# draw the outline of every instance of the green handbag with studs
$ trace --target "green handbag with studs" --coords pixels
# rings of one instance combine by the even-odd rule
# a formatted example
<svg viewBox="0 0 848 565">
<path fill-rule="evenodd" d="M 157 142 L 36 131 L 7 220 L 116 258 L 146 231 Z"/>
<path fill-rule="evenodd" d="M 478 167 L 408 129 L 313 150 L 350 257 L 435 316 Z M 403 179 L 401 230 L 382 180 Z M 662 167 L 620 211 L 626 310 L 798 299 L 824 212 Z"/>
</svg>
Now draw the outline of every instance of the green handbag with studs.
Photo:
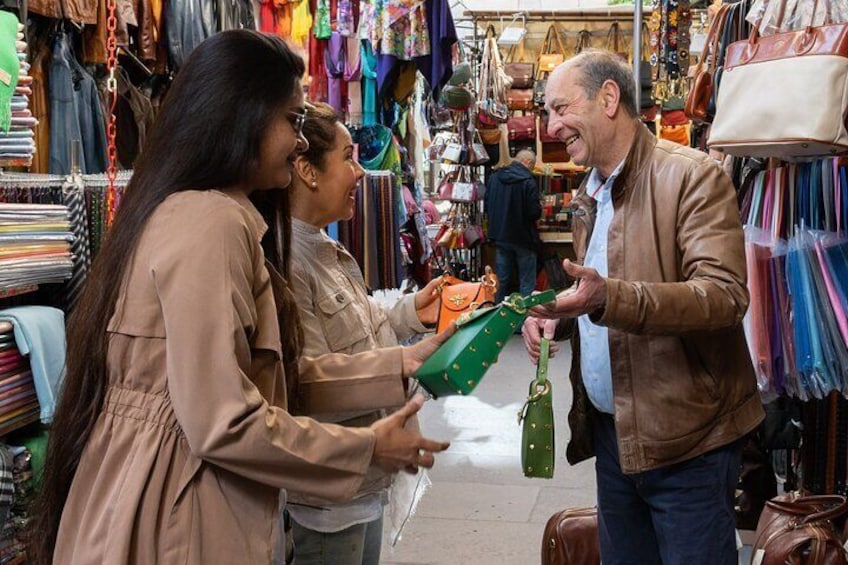
<svg viewBox="0 0 848 565">
<path fill-rule="evenodd" d="M 547 377 L 550 341 L 543 338 L 540 344 L 541 352 L 537 367 L 536 378 L 531 382 L 527 399 L 518 415 L 519 424 L 523 423 L 521 464 L 525 476 L 536 478 L 552 478 L 554 472 L 555 450 L 554 422 L 551 384 Z"/>
<path fill-rule="evenodd" d="M 514 293 L 496 307 L 482 308 L 461 316 L 456 322 L 457 330 L 416 372 L 415 377 L 434 398 L 453 395 L 467 395 L 475 388 L 490 366 L 495 364 L 504 345 L 524 321 L 529 308 L 555 300 L 555 291 L 549 290 L 526 298 Z"/>
</svg>

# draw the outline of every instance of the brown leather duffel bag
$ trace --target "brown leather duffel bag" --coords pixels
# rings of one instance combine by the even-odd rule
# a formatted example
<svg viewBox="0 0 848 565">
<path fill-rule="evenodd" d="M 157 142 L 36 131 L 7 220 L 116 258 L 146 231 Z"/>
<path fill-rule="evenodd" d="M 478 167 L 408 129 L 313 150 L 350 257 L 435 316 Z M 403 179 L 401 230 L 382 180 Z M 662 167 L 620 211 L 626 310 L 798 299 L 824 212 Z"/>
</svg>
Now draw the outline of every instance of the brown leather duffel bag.
<svg viewBox="0 0 848 565">
<path fill-rule="evenodd" d="M 566 509 L 551 516 L 546 525 L 542 542 L 541 555 L 541 565 L 600 565 L 598 527 L 597 508 L 586 508 Z"/>
<path fill-rule="evenodd" d="M 752 563 L 759 565 L 832 565 L 848 563 L 848 554 L 843 547 L 844 541 L 841 530 L 833 524 L 848 513 L 848 502 L 845 497 L 837 495 L 801 496 L 796 492 L 776 497 L 766 503 L 758 523 L 753 550 Z"/>
</svg>

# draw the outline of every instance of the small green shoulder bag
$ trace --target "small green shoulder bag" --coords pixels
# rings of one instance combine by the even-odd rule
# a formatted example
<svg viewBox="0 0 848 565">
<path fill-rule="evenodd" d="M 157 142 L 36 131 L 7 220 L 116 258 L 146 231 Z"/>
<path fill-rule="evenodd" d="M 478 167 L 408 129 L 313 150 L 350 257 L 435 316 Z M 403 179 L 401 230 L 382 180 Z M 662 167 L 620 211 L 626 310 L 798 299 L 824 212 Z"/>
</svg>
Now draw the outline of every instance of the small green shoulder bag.
<svg viewBox="0 0 848 565">
<path fill-rule="evenodd" d="M 552 393 L 551 382 L 547 379 L 550 341 L 543 338 L 540 344 L 541 352 L 537 368 L 536 377 L 530 384 L 528 396 L 518 415 L 519 424 L 523 423 L 521 464 L 525 476 L 536 478 L 552 478 L 554 473 L 555 451 L 554 418 L 552 404 Z"/>
<path fill-rule="evenodd" d="M 457 330 L 437 351 L 424 362 L 414 376 L 434 398 L 452 395 L 467 395 L 474 389 L 490 366 L 495 364 L 504 345 L 523 322 L 530 308 L 556 299 L 555 291 L 550 290 L 527 297 L 513 294 L 496 307 L 481 308 L 461 316 L 456 322 Z"/>
</svg>

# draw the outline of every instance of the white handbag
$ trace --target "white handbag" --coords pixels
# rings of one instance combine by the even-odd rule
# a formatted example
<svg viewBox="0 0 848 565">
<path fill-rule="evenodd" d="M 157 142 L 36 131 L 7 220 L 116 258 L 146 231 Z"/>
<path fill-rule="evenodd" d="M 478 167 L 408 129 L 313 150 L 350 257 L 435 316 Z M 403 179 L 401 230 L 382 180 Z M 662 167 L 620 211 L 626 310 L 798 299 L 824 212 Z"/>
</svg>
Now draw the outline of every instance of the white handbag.
<svg viewBox="0 0 848 565">
<path fill-rule="evenodd" d="M 848 131 L 845 120 L 848 109 L 848 24 L 832 24 L 760 37 L 754 31 L 748 40 L 735 42 L 729 45 L 716 101 L 716 113 L 708 140 L 710 148 L 737 156 L 771 157 L 792 160 L 839 154 L 848 151 Z"/>
</svg>

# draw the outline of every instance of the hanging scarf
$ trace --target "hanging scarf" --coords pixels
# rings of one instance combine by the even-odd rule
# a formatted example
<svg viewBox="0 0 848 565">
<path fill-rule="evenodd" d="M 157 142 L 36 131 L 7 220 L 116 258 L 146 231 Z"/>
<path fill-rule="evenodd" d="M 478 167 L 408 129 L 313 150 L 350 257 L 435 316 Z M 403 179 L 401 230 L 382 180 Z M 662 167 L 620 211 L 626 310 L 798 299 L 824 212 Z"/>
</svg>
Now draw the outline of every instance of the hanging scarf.
<svg viewBox="0 0 848 565">
<path fill-rule="evenodd" d="M 690 0 L 654 0 L 651 17 L 649 21 L 651 54 L 650 61 L 655 89 L 654 98 L 663 103 L 663 109 L 682 109 L 685 102 L 687 86 L 686 77 L 689 66 L 689 53 L 691 17 Z"/>
</svg>

